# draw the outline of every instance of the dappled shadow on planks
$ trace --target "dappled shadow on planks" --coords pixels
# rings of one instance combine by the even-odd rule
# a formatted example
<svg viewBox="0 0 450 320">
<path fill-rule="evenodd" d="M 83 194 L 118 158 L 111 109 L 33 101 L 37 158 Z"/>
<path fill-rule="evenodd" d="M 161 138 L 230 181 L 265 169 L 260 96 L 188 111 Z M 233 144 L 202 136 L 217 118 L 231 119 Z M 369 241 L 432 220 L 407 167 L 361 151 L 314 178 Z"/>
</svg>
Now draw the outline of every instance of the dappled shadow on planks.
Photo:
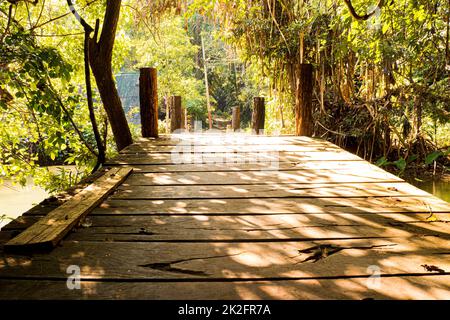
<svg viewBox="0 0 450 320">
<path fill-rule="evenodd" d="M 202 171 L 163 172 L 135 174 L 89 216 L 87 222 L 68 236 L 60 247 L 47 254 L 34 254 L 29 256 L 3 255 L 0 261 L 0 298 L 56 298 L 211 299 L 409 299 L 450 298 L 449 225 L 449 205 L 369 165 L 364 169 L 360 166 L 353 170 L 347 166 L 345 170 L 315 169 L 259 172 L 234 170 L 233 174 L 211 170 L 206 174 Z M 82 279 L 81 290 L 67 290 L 67 268 L 70 264 L 80 266 Z M 7 227 L 5 232 L 13 232 L 31 223 L 42 212 L 37 211 Z M 373 275 L 377 270 L 382 274 L 381 281 L 377 286 Z M 437 267 L 440 271 L 428 272 L 424 265 Z"/>
</svg>

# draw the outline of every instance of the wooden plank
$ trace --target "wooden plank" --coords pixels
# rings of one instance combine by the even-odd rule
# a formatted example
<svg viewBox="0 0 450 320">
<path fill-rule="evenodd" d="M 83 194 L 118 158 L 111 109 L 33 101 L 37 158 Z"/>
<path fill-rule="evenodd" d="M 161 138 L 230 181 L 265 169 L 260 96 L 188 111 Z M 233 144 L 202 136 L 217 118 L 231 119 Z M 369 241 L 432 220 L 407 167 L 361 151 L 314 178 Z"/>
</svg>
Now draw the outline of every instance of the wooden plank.
<svg viewBox="0 0 450 320">
<path fill-rule="evenodd" d="M 138 280 L 134 282 L 108 281 L 81 281 L 79 290 L 68 290 L 67 286 L 65 281 L 36 280 L 0 280 L 0 300 L 7 300 L 23 299 L 28 300 L 54 300 L 95 299 L 116 300 L 120 299 L 133 300 L 258 300 L 345 299 L 352 299 L 356 300 L 369 299 L 422 300 L 429 299 L 450 300 L 450 275 L 427 274 L 419 276 L 399 276 L 389 277 L 381 275 L 380 285 L 376 287 L 368 285 L 369 281 L 366 277 L 358 278 L 330 279 L 312 279 L 273 281 L 213 282 L 184 281 L 180 282 L 155 282 Z"/>
<path fill-rule="evenodd" d="M 448 241 L 433 237 L 413 237 L 409 238 L 339 240 L 249 243 L 168 243 L 81 242 L 64 241 L 63 246 L 55 248 L 51 254 L 17 255 L 3 255 L 0 261 L 0 278 L 48 278 L 67 279 L 67 268 L 71 265 L 79 265 L 82 279 L 125 279 L 186 280 L 190 279 L 229 280 L 245 279 L 252 280 L 277 279 L 315 279 L 325 277 L 359 277 L 372 275 L 367 270 L 368 266 L 375 265 L 379 267 L 382 274 L 414 274 L 419 275 L 427 272 L 423 265 L 433 265 L 449 275 L 450 266 Z"/>
<path fill-rule="evenodd" d="M 108 162 L 108 164 L 179 164 L 202 163 L 213 163 L 218 164 L 223 163 L 240 164 L 248 163 L 269 162 L 275 163 L 284 162 L 319 161 L 340 160 L 344 161 L 355 160 L 362 160 L 362 159 L 349 153 L 339 152 L 341 153 L 326 151 L 321 152 L 259 152 L 225 153 L 208 153 L 204 154 L 200 153 L 196 154 L 181 152 L 177 154 L 158 153 L 138 154 L 122 154 Z"/>
<path fill-rule="evenodd" d="M 389 237 L 437 236 L 443 239 L 450 240 L 450 215 L 440 215 L 441 222 L 431 222 L 427 221 L 428 214 L 407 215 L 397 214 L 384 215 L 324 214 L 312 214 L 308 215 L 222 216 L 213 216 L 209 217 L 204 215 L 171 217 L 165 216 L 133 216 L 125 218 L 118 216 L 90 216 L 90 226 L 77 229 L 67 237 L 67 240 L 80 241 L 143 241 L 147 242 L 158 241 L 177 242 L 186 241 L 203 242 L 211 241 L 246 242 L 310 240 L 331 239 L 343 239 Z"/>
<path fill-rule="evenodd" d="M 312 198 L 327 197 L 331 198 L 342 197 L 358 197 L 383 196 L 387 197 L 392 196 L 400 197 L 423 196 L 428 197 L 430 194 L 405 182 L 397 182 L 395 183 L 350 183 L 310 184 L 281 184 L 241 185 L 237 184 L 233 185 L 209 185 L 151 186 L 133 186 L 123 185 L 117 189 L 111 197 L 111 199 L 146 199 L 150 200 L 159 199 L 195 199 L 248 198 L 265 198 L 269 197 L 292 198 L 296 197 L 305 198 Z"/>
<path fill-rule="evenodd" d="M 157 139 L 149 139 L 143 138 L 136 140 L 133 146 L 147 146 L 151 145 L 160 146 L 189 145 L 193 144 L 216 145 L 238 145 L 242 144 L 247 145 L 306 145 L 335 146 L 333 143 L 319 138 L 314 138 L 288 135 L 282 136 L 261 136 L 237 133 L 226 133 L 221 132 L 216 134 L 202 134 L 197 132 L 193 134 L 182 134 L 162 135 Z"/>
<path fill-rule="evenodd" d="M 210 239 L 214 241 L 236 239 L 237 233 L 240 239 L 246 240 L 265 239 L 286 239 L 310 236 L 315 237 L 330 238 L 330 232 L 344 232 L 348 238 L 360 235 L 365 237 L 372 236 L 389 237 L 419 235 L 435 235 L 445 239 L 449 237 L 450 231 L 450 214 L 436 214 L 439 220 L 434 222 L 428 221 L 429 213 L 408 214 L 382 213 L 369 215 L 363 214 L 311 214 L 297 215 L 293 214 L 277 215 L 235 215 L 213 216 L 202 215 L 186 216 L 150 216 L 139 215 L 123 217 L 116 215 L 111 216 L 89 215 L 89 223 L 85 224 L 67 236 L 67 240 L 92 241 L 153 241 L 206 240 Z M 20 231 L 34 223 L 41 217 L 22 217 L 2 230 L 5 242 L 12 238 L 12 231 Z M 362 232 L 361 226 L 370 232 Z M 317 230 L 327 232 L 319 235 Z M 306 230 L 305 234 L 298 233 Z"/>
<path fill-rule="evenodd" d="M 273 171 L 274 169 L 270 162 L 262 162 L 256 163 L 233 164 L 229 163 L 219 164 L 158 164 L 151 165 L 141 164 L 129 165 L 127 164 L 119 165 L 125 167 L 132 167 L 134 173 L 171 172 L 197 172 L 208 171 L 212 172 L 243 171 Z M 385 171 L 363 160 L 351 161 L 319 161 L 297 162 L 280 162 L 277 167 L 277 171 L 296 170 L 352 170 L 357 172 L 366 170 Z"/>
<path fill-rule="evenodd" d="M 336 213 L 366 213 L 366 214 L 387 212 L 402 213 L 450 213 L 450 204 L 435 197 L 411 197 L 407 198 L 393 197 L 368 197 L 366 198 L 265 198 L 241 199 L 185 199 L 175 200 L 171 199 L 165 200 L 107 200 L 94 210 L 93 214 L 101 215 L 130 214 L 203 214 L 213 215 L 222 214 L 294 214 L 325 213 L 329 214 Z"/>
<path fill-rule="evenodd" d="M 70 230 L 75 225 L 87 214 L 94 208 L 121 183 L 125 180 L 127 176 L 131 173 L 132 169 L 128 168 L 113 168 L 104 175 L 60 206 L 41 219 L 12 240 L 5 244 L 5 249 L 12 250 L 24 250 L 32 248 L 50 248 L 55 246 Z"/>
<path fill-rule="evenodd" d="M 175 152 L 180 149 L 184 152 L 191 152 L 204 153 L 208 152 L 223 153 L 235 152 L 239 153 L 246 152 L 269 152 L 273 151 L 282 152 L 319 152 L 328 151 L 344 153 L 348 152 L 336 146 L 318 145 L 314 146 L 308 145 L 293 145 L 289 144 L 281 145 L 247 145 L 243 144 L 239 145 L 218 145 L 214 146 L 204 145 L 194 145 L 176 146 L 133 145 L 126 148 L 121 151 L 120 154 L 132 154 L 163 153 L 168 153 Z"/>
<path fill-rule="evenodd" d="M 228 172 L 177 172 L 155 173 L 135 173 L 128 178 L 125 183 L 126 186 L 151 185 L 222 185 L 265 184 L 290 184 L 295 183 L 299 184 L 338 183 L 396 182 L 403 181 L 403 180 L 389 173 L 385 172 L 368 171 L 360 172 L 329 170 L 318 173 L 312 170 L 271 171 Z"/>
<path fill-rule="evenodd" d="M 0 232 L 0 245 L 4 244 L 5 243 L 11 239 L 15 236 L 17 232 L 16 231 L 8 230 L 3 230 L 3 228 Z"/>
</svg>

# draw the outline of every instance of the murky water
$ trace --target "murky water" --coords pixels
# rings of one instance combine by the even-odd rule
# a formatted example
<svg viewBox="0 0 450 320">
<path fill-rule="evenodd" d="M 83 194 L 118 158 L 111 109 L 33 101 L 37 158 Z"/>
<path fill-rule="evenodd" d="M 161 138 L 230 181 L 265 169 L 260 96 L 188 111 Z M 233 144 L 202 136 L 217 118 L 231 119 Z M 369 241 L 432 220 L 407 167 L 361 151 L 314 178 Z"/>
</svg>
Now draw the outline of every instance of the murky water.
<svg viewBox="0 0 450 320">
<path fill-rule="evenodd" d="M 12 219 L 16 218 L 43 200 L 48 197 L 48 193 L 41 188 L 34 185 L 33 180 L 29 178 L 25 187 L 21 187 L 20 185 L 13 185 L 11 182 L 7 181 L 2 185 L 0 185 L 0 217 L 4 215 L 8 218 L 0 219 L 0 228 L 9 223 Z"/>
<path fill-rule="evenodd" d="M 11 220 L 16 218 L 50 196 L 43 188 L 34 185 L 32 177 L 27 179 L 27 183 L 25 187 L 13 184 L 9 181 L 5 181 L 4 184 L 0 185 L 0 229 L 11 221 Z M 71 170 L 75 172 L 76 168 L 75 166 L 53 166 L 48 168 L 51 172 L 56 172 L 62 168 L 66 170 Z"/>
<path fill-rule="evenodd" d="M 410 181 L 410 183 L 421 189 L 430 193 L 448 202 L 450 202 L 450 181 L 435 180 L 430 180 L 428 181 Z"/>
</svg>

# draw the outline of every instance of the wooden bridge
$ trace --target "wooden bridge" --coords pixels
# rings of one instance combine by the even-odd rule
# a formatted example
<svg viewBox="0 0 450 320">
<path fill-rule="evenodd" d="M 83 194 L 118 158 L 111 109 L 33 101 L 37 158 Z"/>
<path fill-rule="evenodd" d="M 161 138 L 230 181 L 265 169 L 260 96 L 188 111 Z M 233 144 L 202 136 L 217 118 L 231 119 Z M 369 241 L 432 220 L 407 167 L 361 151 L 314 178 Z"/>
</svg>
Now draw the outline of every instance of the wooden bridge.
<svg viewBox="0 0 450 320">
<path fill-rule="evenodd" d="M 83 186 L 57 199 L 50 199 L 32 209 L 0 231 L 0 299 L 367 299 L 450 299 L 450 204 L 423 191 L 326 141 L 294 136 L 272 137 L 263 136 L 186 134 L 141 140 L 126 149 L 107 165 L 111 168 L 133 168 L 132 174 L 106 198 L 94 201 L 89 198 L 93 192 L 88 189 L 78 193 Z M 67 210 L 66 220 L 72 221 L 71 212 L 90 206 L 96 207 L 49 252 L 9 253 L 5 244 L 35 223 L 36 228 L 52 228 L 52 214 L 61 203 L 60 211 Z M 80 289 L 67 286 L 75 272 L 79 268 Z"/>
</svg>

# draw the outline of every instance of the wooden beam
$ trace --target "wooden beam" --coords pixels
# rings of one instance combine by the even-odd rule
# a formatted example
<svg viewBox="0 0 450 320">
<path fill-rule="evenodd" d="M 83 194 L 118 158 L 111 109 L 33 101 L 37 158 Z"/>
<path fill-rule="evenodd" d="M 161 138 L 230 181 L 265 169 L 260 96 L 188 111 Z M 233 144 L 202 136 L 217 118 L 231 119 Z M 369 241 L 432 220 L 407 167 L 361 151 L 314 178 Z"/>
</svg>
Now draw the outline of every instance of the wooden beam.
<svg viewBox="0 0 450 320">
<path fill-rule="evenodd" d="M 54 210 L 20 234 L 5 244 L 5 250 L 14 251 L 20 251 L 32 249 L 50 249 L 56 246 L 65 235 L 82 219 L 105 199 L 117 186 L 121 184 L 132 171 L 132 168 L 113 168 L 69 200 Z"/>
<path fill-rule="evenodd" d="M 157 81 L 157 70 L 154 68 L 141 68 L 140 71 L 139 87 L 140 95 L 140 107 L 141 123 L 142 137 L 151 137 L 158 138 L 158 104 Z"/>
</svg>

